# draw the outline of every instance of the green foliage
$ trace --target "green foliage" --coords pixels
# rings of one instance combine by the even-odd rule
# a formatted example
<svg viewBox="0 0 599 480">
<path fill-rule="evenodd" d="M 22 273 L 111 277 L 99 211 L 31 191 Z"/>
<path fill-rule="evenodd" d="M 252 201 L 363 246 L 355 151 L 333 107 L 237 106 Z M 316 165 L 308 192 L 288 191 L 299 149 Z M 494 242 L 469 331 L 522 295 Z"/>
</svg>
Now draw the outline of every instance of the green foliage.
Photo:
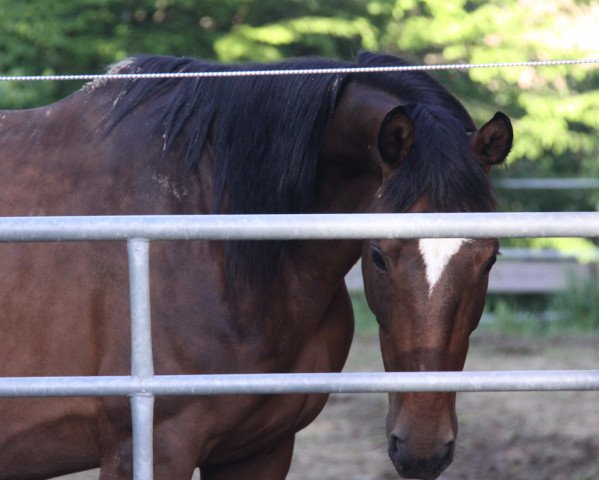
<svg viewBox="0 0 599 480">
<path fill-rule="evenodd" d="M 551 295 L 490 295 L 485 310 L 484 318 L 488 321 L 481 323 L 480 331 L 515 336 L 540 337 L 559 336 L 565 334 L 577 334 L 599 330 L 599 283 L 596 274 L 585 279 L 573 276 L 569 278 L 567 287 L 561 292 Z"/>
<path fill-rule="evenodd" d="M 576 278 L 572 277 L 569 281 L 569 285 L 567 289 L 554 297 L 550 307 L 557 312 L 559 320 L 559 326 L 567 330 L 591 331 L 599 329 L 599 284 L 596 277 L 585 279 Z"/>
<path fill-rule="evenodd" d="M 69 0 L 58 2 L 49 2 L 42 0 L 28 0 L 17 2 L 0 2 L 0 70 L 3 74 L 20 75 L 100 73 L 105 67 L 133 54 L 146 53 L 215 58 L 213 43 L 236 23 L 242 22 L 249 2 L 241 0 L 229 1 L 206 1 L 198 2 L 191 0 Z M 79 84 L 60 82 L 4 83 L 0 84 L 0 102 L 4 108 L 21 108 L 52 102 L 79 88 Z"/>
<path fill-rule="evenodd" d="M 523 337 L 535 337 L 546 336 L 550 328 L 550 324 L 544 312 L 540 310 L 532 309 L 528 302 L 514 302 L 512 298 L 501 298 L 489 303 L 483 316 L 483 321 L 478 329 L 480 333 L 497 333 L 503 335 Z M 516 304 L 525 303 L 524 308 Z"/>
<path fill-rule="evenodd" d="M 335 57 L 344 49 L 344 42 L 362 48 L 374 50 L 378 47 L 377 33 L 373 26 L 364 18 L 345 19 L 341 18 L 315 17 L 301 17 L 267 26 L 255 26 L 242 25 L 234 29 L 234 31 L 215 42 L 215 49 L 220 59 L 227 61 L 254 60 L 269 61 L 279 60 L 291 54 L 300 54 L 303 49 L 308 54 L 318 48 L 319 55 Z"/>
<path fill-rule="evenodd" d="M 378 335 L 378 323 L 369 308 L 364 293 L 352 292 L 351 297 L 353 307 L 355 322 L 355 333 L 359 336 L 369 337 Z"/>
</svg>

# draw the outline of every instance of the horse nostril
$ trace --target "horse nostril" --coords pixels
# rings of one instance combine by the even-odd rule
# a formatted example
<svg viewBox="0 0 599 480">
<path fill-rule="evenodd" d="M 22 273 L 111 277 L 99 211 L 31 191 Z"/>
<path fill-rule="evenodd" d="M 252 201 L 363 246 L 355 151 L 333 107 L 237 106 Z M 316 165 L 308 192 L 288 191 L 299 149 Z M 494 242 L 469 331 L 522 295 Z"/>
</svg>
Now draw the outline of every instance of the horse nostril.
<svg viewBox="0 0 599 480">
<path fill-rule="evenodd" d="M 398 462 L 402 463 L 402 454 L 401 452 L 404 441 L 400 439 L 397 435 L 391 434 L 388 439 L 388 453 L 391 458 L 394 462 Z"/>
<path fill-rule="evenodd" d="M 449 466 L 452 462 L 454 457 L 455 447 L 455 440 L 454 440 L 447 442 L 445 445 L 445 453 L 442 458 L 441 465 L 441 470 L 443 470 Z"/>
</svg>

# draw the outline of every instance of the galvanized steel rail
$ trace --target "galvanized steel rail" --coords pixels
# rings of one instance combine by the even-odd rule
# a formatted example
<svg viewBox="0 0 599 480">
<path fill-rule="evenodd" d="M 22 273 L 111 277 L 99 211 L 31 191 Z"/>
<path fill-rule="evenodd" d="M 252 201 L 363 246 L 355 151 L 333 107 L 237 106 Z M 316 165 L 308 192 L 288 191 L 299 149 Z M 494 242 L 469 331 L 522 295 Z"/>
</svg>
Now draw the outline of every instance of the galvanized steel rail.
<svg viewBox="0 0 599 480">
<path fill-rule="evenodd" d="M 379 392 L 580 390 L 599 390 L 599 370 L 581 371 L 431 372 L 216 375 L 154 376 L 150 314 L 149 263 L 149 245 L 151 240 L 310 239 L 412 238 L 435 237 L 536 237 L 599 236 L 599 213 L 485 213 L 309 215 L 245 215 L 74 217 L 0 217 L 0 242 L 111 241 L 127 241 L 129 258 L 132 344 L 132 376 L 96 377 L 54 377 L 0 378 L 0 397 L 100 396 L 117 395 L 131 396 L 133 435 L 133 467 L 135 480 L 150 480 L 153 475 L 153 408 L 155 395 L 205 395 L 250 393 L 254 394 Z"/>
<path fill-rule="evenodd" d="M 0 242 L 102 241 L 138 239 L 153 240 L 222 240 L 239 239 L 256 240 L 279 239 L 289 240 L 310 239 L 418 238 L 431 237 L 459 238 L 514 237 L 599 237 L 599 212 L 520 213 L 516 213 L 386 214 L 317 214 L 149 216 L 45 217 L 0 217 Z"/>
<path fill-rule="evenodd" d="M 4 378 L 0 383 L 0 397 L 55 397 L 78 396 L 114 396 L 151 397 L 157 395 L 204 395 L 324 393 L 445 392 L 542 391 L 578 391 L 599 390 L 599 370 L 532 370 L 528 371 L 477 371 L 455 372 L 363 372 L 339 373 L 254 374 L 192 375 L 160 375 L 144 378 L 133 376 L 64 377 L 24 377 Z"/>
</svg>

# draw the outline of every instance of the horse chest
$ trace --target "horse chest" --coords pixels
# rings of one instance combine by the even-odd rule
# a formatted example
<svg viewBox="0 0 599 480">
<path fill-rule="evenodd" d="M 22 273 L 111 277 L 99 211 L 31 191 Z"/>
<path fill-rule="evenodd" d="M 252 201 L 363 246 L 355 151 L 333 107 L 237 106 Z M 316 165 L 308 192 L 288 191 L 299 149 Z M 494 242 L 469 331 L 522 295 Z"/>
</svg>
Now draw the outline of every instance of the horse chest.
<svg viewBox="0 0 599 480">
<path fill-rule="evenodd" d="M 239 455 L 247 455 L 248 449 L 262 450 L 278 444 L 282 439 L 293 435 L 311 422 L 323 408 L 328 395 L 320 394 L 310 395 L 278 395 L 245 397 L 245 402 L 235 402 L 230 398 L 218 403 L 219 418 L 227 418 L 226 426 L 222 424 L 212 432 L 213 438 L 219 438 L 217 445 L 210 454 L 208 461 L 217 463 L 234 459 Z M 353 331 L 351 306 L 344 286 L 334 294 L 332 300 L 319 319 L 316 327 L 309 333 L 289 335 L 286 340 L 298 343 L 283 350 L 286 354 L 280 357 L 280 363 L 274 363 L 270 355 L 269 365 L 261 371 L 298 373 L 302 372 L 329 372 L 341 370 L 347 357 Z M 221 439 L 221 431 L 227 431 Z"/>
</svg>

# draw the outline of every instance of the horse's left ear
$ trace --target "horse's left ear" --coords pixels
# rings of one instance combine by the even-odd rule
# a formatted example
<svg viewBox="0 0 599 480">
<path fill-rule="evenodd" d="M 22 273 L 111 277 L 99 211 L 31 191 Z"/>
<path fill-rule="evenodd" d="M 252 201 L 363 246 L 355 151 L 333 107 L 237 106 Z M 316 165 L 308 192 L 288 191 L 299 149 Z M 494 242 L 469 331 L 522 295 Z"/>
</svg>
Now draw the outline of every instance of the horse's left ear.
<svg viewBox="0 0 599 480">
<path fill-rule="evenodd" d="M 383 167 L 387 166 L 393 169 L 397 167 L 408 154 L 411 150 L 415 142 L 415 129 L 414 124 L 407 112 L 406 108 L 402 106 L 398 106 L 389 112 L 382 121 L 379 133 L 378 142 L 379 152 L 384 163 Z"/>
<path fill-rule="evenodd" d="M 503 113 L 497 112 L 492 119 L 485 124 L 478 130 L 470 135 L 469 144 L 476 158 L 488 174 L 493 166 L 503 162 L 507 156 L 512 146 L 513 140 L 513 131 L 510 119 Z"/>
</svg>

